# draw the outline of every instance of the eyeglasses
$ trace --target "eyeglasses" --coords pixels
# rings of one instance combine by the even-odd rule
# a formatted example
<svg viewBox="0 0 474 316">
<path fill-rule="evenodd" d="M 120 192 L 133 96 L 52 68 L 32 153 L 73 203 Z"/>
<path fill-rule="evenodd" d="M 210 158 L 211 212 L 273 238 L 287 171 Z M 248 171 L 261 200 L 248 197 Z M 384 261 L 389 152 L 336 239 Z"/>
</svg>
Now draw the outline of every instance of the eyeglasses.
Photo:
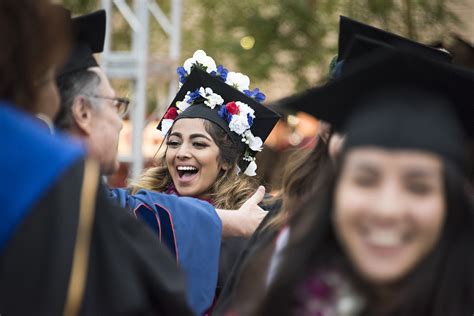
<svg viewBox="0 0 474 316">
<path fill-rule="evenodd" d="M 93 94 L 95 95 L 88 95 L 88 96 L 93 98 L 109 100 L 113 101 L 113 104 L 115 107 L 118 115 L 122 118 L 127 114 L 130 102 L 130 99 L 123 97 L 110 97 L 97 95 Z"/>
</svg>

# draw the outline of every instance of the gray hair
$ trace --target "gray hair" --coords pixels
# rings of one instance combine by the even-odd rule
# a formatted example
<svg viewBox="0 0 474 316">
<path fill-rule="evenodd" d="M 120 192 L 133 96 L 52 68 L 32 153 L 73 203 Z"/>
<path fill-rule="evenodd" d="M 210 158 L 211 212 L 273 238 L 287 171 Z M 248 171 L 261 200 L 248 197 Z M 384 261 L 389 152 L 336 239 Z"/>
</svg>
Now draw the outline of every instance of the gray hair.
<svg viewBox="0 0 474 316">
<path fill-rule="evenodd" d="M 96 94 L 96 91 L 100 84 L 101 80 L 99 76 L 95 72 L 85 69 L 58 77 L 57 79 L 57 84 L 59 91 L 61 104 L 59 112 L 55 119 L 55 126 L 60 130 L 69 130 L 73 127 L 72 105 L 76 97 L 80 95 L 92 95 Z"/>
</svg>

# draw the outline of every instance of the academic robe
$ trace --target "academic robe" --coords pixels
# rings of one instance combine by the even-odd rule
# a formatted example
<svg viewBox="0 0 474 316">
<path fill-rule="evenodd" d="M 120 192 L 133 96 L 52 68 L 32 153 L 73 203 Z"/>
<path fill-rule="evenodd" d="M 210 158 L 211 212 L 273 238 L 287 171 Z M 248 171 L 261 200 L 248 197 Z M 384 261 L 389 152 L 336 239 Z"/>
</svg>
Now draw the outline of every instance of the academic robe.
<svg viewBox="0 0 474 316">
<path fill-rule="evenodd" d="M 112 189 L 111 195 L 121 206 L 128 207 L 135 216 L 149 225 L 155 233 L 170 250 L 175 257 L 176 261 L 186 274 L 188 303 L 196 314 L 201 315 L 210 307 L 213 301 L 217 285 L 222 224 L 213 206 L 205 201 L 189 197 L 179 197 L 175 195 L 162 193 L 142 189 L 132 196 L 127 189 Z"/>
<path fill-rule="evenodd" d="M 80 196 L 84 169 L 83 150 L 68 144 L 66 140 L 53 138 L 30 118 L 9 105 L 0 103 L 0 172 L 3 180 L 0 185 L 0 200 L 2 220 L 0 224 L 0 315 L 62 315 L 68 288 L 78 223 Z M 192 315 L 185 301 L 183 277 L 172 258 L 149 229 L 137 221 L 125 210 L 111 203 L 104 187 L 99 187 L 97 194 L 95 212 L 84 296 L 81 306 L 81 315 Z"/>
<path fill-rule="evenodd" d="M 234 264 L 231 271 L 227 277 L 223 288 L 221 291 L 212 314 L 214 316 L 222 316 L 227 315 L 228 310 L 235 296 L 241 278 L 246 269 L 251 262 L 253 257 L 264 247 L 276 237 L 278 230 L 266 225 L 281 212 L 281 204 L 279 201 L 271 205 L 267 205 L 266 208 L 268 212 L 256 230 L 252 235 L 246 246 Z"/>
</svg>

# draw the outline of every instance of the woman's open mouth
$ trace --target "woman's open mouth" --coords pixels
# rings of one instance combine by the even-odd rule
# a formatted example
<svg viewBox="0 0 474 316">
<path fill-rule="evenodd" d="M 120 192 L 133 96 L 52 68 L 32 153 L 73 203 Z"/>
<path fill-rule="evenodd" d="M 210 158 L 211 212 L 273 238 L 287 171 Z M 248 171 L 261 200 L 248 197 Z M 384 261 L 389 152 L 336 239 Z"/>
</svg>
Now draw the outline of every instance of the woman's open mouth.
<svg viewBox="0 0 474 316">
<path fill-rule="evenodd" d="M 199 170 L 197 167 L 193 166 L 177 166 L 176 168 L 177 172 L 180 182 L 188 182 L 192 181 L 199 171 Z"/>
</svg>

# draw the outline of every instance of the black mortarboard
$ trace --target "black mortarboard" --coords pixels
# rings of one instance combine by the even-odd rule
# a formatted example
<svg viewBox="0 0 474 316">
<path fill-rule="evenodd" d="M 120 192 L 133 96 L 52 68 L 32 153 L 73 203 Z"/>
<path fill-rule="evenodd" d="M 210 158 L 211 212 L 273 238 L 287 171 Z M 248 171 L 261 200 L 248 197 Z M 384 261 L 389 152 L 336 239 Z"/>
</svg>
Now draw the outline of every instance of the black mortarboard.
<svg viewBox="0 0 474 316">
<path fill-rule="evenodd" d="M 405 52 L 418 55 L 421 57 L 447 62 L 451 61 L 452 57 L 449 53 L 411 40 L 395 34 L 377 28 L 351 19 L 341 15 L 340 20 L 338 50 L 338 60 L 344 60 L 351 44 L 352 39 L 356 36 L 360 36 L 371 39 Z M 360 52 L 368 53 L 371 50 L 372 46 L 368 46 Z"/>
<path fill-rule="evenodd" d="M 436 153 L 454 162 L 461 168 L 466 167 L 466 137 L 470 140 L 474 139 L 474 72 L 459 68 L 450 64 L 401 53 L 394 50 L 391 52 L 384 50 L 360 58 L 344 70 L 344 74 L 339 78 L 322 87 L 311 89 L 293 98 L 291 106 L 332 124 L 333 128 L 347 134 L 345 148 L 363 145 L 372 145 L 390 148 L 405 148 L 425 150 Z"/>
<path fill-rule="evenodd" d="M 105 10 L 99 10 L 92 13 L 76 17 L 72 19 L 74 39 L 73 48 L 68 60 L 58 75 L 60 76 L 83 69 L 98 66 L 93 54 L 102 52 L 104 44 L 106 25 L 106 15 Z"/>
<path fill-rule="evenodd" d="M 245 94 L 216 77 L 202 70 L 197 67 L 193 67 L 191 72 L 173 100 L 167 111 L 168 114 L 171 108 L 176 108 L 178 102 L 183 100 L 188 92 L 195 92 L 201 88 L 211 88 L 214 93 L 220 95 L 224 101 L 224 105 L 229 102 L 242 102 L 249 106 L 254 112 L 255 117 L 251 125 L 250 130 L 255 137 L 260 137 L 263 143 L 264 142 L 279 119 L 279 115 Z M 198 98 L 193 104 L 177 116 L 175 120 L 182 118 L 202 118 L 213 122 L 223 129 L 230 137 L 237 146 L 241 147 L 243 152 L 246 149 L 241 136 L 234 132 L 229 127 L 229 122 L 222 117 L 219 105 L 212 109 L 204 104 L 204 99 Z M 241 169 L 245 170 L 247 163 L 238 162 Z M 257 152 L 249 150 L 250 157 L 254 157 Z M 163 117 L 157 128 L 162 131 Z"/>
<path fill-rule="evenodd" d="M 331 61 L 329 81 L 337 79 L 342 74 L 352 61 L 357 61 L 362 56 L 383 50 L 390 51 L 395 50 L 419 56 L 421 58 L 426 58 L 448 63 L 451 62 L 452 57 L 448 52 L 428 46 L 366 24 L 354 20 L 344 16 L 340 16 L 339 32 L 338 53 Z M 295 111 L 292 107 L 301 96 L 297 95 L 284 98 L 270 105 L 277 111 L 281 113 L 291 113 Z"/>
</svg>

